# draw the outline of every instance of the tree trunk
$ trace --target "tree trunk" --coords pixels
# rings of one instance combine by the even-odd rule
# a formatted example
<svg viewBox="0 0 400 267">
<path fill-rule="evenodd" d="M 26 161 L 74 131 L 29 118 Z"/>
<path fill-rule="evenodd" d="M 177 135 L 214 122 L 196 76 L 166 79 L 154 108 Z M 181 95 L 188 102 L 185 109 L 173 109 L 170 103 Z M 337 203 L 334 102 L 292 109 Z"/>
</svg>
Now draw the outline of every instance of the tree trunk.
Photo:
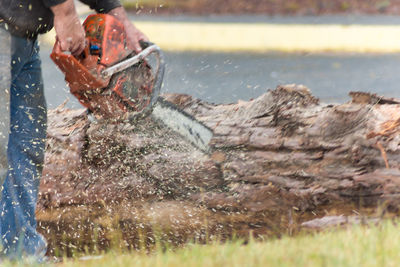
<svg viewBox="0 0 400 267">
<path fill-rule="evenodd" d="M 39 227 L 50 241 L 51 247 L 70 253 L 88 247 L 106 248 L 113 245 L 139 248 L 142 244 L 155 245 L 155 237 L 167 242 L 177 244 L 190 240 L 204 241 L 211 237 L 227 238 L 233 235 L 245 236 L 251 233 L 258 236 L 292 233 L 300 223 L 326 215 L 347 214 L 366 212 L 363 208 L 383 206 L 396 211 L 400 198 L 400 134 L 400 102 L 365 93 L 351 93 L 352 102 L 340 105 L 321 104 L 304 86 L 281 86 L 251 101 L 225 105 L 215 105 L 184 95 L 170 94 L 163 97 L 211 128 L 214 134 L 210 143 L 211 153 L 205 154 L 149 117 L 139 121 L 135 125 L 125 122 L 90 121 L 84 110 L 68 110 L 61 107 L 50 112 L 46 160 L 39 198 L 38 208 Z M 123 233 L 118 240 L 109 236 L 117 233 Z"/>
</svg>

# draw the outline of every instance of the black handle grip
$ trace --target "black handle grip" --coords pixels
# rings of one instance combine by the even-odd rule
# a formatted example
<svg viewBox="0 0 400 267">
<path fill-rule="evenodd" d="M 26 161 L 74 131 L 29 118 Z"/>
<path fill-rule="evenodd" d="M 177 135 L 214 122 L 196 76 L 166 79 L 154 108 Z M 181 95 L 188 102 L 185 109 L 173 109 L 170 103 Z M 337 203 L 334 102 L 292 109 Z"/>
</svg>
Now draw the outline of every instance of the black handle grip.
<svg viewBox="0 0 400 267">
<path fill-rule="evenodd" d="M 139 43 L 142 49 L 145 49 L 152 45 L 153 45 L 155 44 L 149 41 L 139 40 Z"/>
</svg>

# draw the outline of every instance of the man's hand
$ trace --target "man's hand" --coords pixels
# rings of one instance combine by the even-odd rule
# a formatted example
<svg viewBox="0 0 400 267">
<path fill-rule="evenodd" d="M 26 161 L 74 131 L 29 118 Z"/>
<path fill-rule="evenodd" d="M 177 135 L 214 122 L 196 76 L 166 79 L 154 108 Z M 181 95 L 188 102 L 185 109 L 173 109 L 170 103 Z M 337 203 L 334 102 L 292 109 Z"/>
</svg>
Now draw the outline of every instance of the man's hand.
<svg viewBox="0 0 400 267">
<path fill-rule="evenodd" d="M 115 8 L 108 12 L 108 14 L 112 15 L 122 22 L 125 28 L 126 33 L 127 37 L 127 44 L 128 48 L 132 49 L 137 53 L 138 53 L 143 50 L 142 49 L 139 43 L 139 41 L 148 41 L 148 38 L 138 29 L 131 23 L 123 7 L 117 7 L 119 8 Z"/>
<path fill-rule="evenodd" d="M 68 0 L 60 4 L 50 8 L 54 14 L 54 25 L 56 33 L 56 38 L 60 43 L 62 51 L 70 51 L 74 56 L 78 56 L 82 53 L 84 49 L 86 44 L 85 33 L 82 26 L 77 14 L 74 4 L 73 0 Z"/>
</svg>

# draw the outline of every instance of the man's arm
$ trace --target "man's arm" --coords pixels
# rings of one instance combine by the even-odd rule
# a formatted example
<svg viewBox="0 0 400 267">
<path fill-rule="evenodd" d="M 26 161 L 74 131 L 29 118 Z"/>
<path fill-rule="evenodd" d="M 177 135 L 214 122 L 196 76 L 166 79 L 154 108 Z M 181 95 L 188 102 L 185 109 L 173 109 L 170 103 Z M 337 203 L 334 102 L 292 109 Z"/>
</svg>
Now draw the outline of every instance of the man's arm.
<svg viewBox="0 0 400 267">
<path fill-rule="evenodd" d="M 85 34 L 77 14 L 73 0 L 67 0 L 64 2 L 50 7 L 54 14 L 54 25 L 56 32 L 57 38 L 61 45 L 61 49 L 64 51 L 69 51 L 74 55 L 79 55 L 85 49 Z M 106 13 L 115 17 L 123 23 L 126 32 L 128 48 L 132 49 L 138 53 L 142 50 L 139 43 L 139 40 L 148 41 L 148 38 L 130 22 L 125 10 L 118 0 L 95 1 L 91 0 L 80 0 L 94 9 L 99 13 Z"/>
<path fill-rule="evenodd" d="M 77 14 L 73 0 L 66 0 L 66 1 L 56 5 L 50 7 L 54 15 L 54 27 L 56 32 L 57 40 L 60 42 L 62 51 L 70 51 L 74 56 L 79 55 L 84 51 L 86 41 L 85 34 L 80 21 Z"/>
<path fill-rule="evenodd" d="M 125 28 L 126 33 L 127 37 L 127 42 L 128 48 L 132 49 L 137 52 L 140 52 L 142 49 L 139 43 L 139 41 L 143 40 L 144 41 L 148 41 L 148 39 L 139 29 L 138 30 L 134 24 L 132 24 L 128 17 L 124 8 L 122 7 L 118 7 L 109 11 L 108 14 L 112 15 L 122 22 Z"/>
</svg>

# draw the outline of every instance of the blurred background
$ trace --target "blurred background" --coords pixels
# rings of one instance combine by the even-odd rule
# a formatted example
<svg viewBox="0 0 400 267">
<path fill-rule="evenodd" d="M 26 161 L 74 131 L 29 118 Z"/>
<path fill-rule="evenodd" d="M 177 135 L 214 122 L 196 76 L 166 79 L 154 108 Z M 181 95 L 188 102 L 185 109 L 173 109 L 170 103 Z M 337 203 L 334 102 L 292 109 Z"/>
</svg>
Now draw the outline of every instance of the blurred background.
<svg viewBox="0 0 400 267">
<path fill-rule="evenodd" d="M 298 83 L 309 87 L 315 96 L 327 103 L 342 103 L 349 100 L 348 95 L 349 91 L 363 91 L 381 94 L 387 97 L 400 97 L 400 13 L 400 0 L 122 0 L 132 22 L 165 51 L 167 68 L 162 91 L 166 93 L 186 93 L 213 103 L 228 103 L 255 98 L 280 84 Z M 78 102 L 72 97 L 61 73 L 51 61 L 49 57 L 54 41 L 54 32 L 50 32 L 41 38 L 41 54 L 43 63 L 46 97 L 50 108 L 54 108 L 69 98 L 67 106 L 73 108 L 81 107 Z M 77 2 L 77 8 L 83 21 L 91 11 L 85 6 Z"/>
</svg>

